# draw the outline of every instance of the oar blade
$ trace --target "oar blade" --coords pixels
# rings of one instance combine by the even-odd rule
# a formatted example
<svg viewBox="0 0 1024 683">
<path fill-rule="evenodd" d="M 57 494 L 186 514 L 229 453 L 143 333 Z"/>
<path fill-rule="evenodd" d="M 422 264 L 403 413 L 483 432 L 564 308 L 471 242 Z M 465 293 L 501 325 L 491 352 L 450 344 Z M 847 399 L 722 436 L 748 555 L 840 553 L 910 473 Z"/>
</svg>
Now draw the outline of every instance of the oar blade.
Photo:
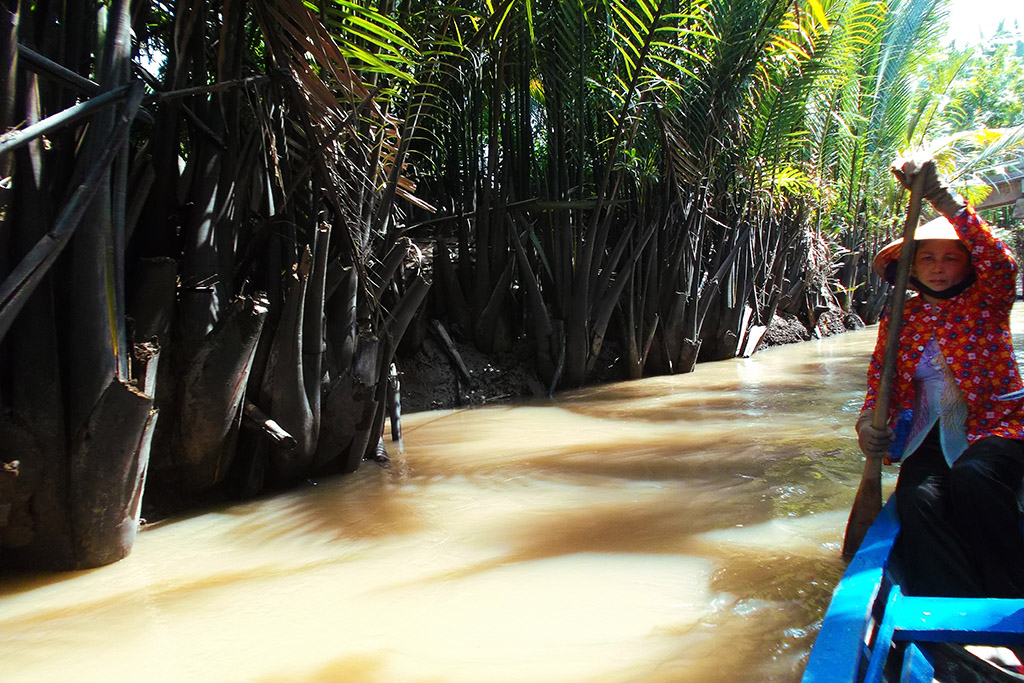
<svg viewBox="0 0 1024 683">
<path fill-rule="evenodd" d="M 876 477 L 863 477 L 857 492 L 847 524 L 842 551 L 843 557 L 848 560 L 857 552 L 868 530 L 879 514 L 882 506 L 882 496 L 880 476 Z"/>
</svg>

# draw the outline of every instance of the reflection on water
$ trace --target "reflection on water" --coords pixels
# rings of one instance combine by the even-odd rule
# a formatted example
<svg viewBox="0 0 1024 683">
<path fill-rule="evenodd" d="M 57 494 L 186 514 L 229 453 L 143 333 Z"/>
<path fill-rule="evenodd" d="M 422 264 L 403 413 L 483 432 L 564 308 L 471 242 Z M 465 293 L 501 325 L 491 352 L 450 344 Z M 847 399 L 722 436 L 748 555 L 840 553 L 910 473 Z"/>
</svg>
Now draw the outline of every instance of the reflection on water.
<svg viewBox="0 0 1024 683">
<path fill-rule="evenodd" d="M 699 365 L 694 373 L 576 391 L 547 403 L 406 415 L 404 451 L 391 444 L 392 468 L 367 465 L 354 475 L 312 483 L 298 492 L 153 525 L 139 535 L 133 555 L 118 564 L 88 572 L 7 579 L 0 587 L 0 681 L 355 681 L 552 681 L 796 681 L 842 563 L 838 550 L 861 467 L 852 427 L 862 397 L 866 362 L 876 332 L 872 330 L 762 352 L 750 359 Z"/>
</svg>

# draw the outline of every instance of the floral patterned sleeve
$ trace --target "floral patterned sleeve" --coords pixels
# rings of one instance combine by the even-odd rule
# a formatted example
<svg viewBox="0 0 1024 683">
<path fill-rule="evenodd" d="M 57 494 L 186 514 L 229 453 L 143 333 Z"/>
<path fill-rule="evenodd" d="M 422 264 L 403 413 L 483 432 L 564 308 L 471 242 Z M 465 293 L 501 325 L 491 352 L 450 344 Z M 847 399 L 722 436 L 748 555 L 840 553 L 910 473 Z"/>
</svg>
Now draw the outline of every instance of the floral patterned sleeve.
<svg viewBox="0 0 1024 683">
<path fill-rule="evenodd" d="M 867 370 L 867 392 L 861 412 L 874 409 L 876 403 L 884 356 L 885 342 L 887 338 L 889 324 L 890 312 L 887 307 L 880 317 L 877 341 Z"/>
<path fill-rule="evenodd" d="M 1009 248 L 992 233 L 987 223 L 977 215 L 972 207 L 968 206 L 951 221 L 960 237 L 968 246 L 978 280 L 977 285 L 985 290 L 992 299 L 1003 304 L 1007 310 L 1011 309 L 1016 297 L 1016 281 L 1017 265 Z"/>
</svg>

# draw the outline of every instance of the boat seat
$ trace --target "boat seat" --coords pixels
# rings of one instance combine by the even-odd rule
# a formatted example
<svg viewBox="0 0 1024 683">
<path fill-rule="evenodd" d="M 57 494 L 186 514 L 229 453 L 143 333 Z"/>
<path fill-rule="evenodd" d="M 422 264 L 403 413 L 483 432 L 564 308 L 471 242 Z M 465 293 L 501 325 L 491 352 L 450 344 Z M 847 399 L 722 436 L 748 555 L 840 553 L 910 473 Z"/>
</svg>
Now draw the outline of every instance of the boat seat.
<svg viewBox="0 0 1024 683">
<path fill-rule="evenodd" d="M 1011 646 L 1024 644 L 1024 600 L 1015 599 L 940 598 L 903 595 L 898 586 L 890 586 L 883 617 L 877 628 L 864 682 L 880 681 L 893 644 L 906 643 L 900 681 L 932 681 L 935 670 L 929 658 L 918 645 L 922 643 L 951 643 L 977 645 Z"/>
<path fill-rule="evenodd" d="M 894 627 L 894 641 L 907 640 L 925 642 L 954 642 L 984 645 L 1024 645 L 1024 599 L 980 599 L 901 596 L 898 600 L 893 613 Z"/>
</svg>

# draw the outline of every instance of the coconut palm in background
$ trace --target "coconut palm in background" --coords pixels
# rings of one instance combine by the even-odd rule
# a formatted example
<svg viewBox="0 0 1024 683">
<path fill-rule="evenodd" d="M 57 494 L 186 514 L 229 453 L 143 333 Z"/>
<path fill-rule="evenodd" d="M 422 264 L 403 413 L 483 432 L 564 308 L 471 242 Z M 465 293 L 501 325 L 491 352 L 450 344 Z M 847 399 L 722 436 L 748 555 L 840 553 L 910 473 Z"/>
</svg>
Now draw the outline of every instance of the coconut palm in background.
<svg viewBox="0 0 1024 683">
<path fill-rule="evenodd" d="M 887 287 L 870 273 L 869 260 L 882 243 L 898 236 L 902 219 L 903 192 L 890 181 L 885 162 L 895 151 L 913 150 L 936 158 L 944 175 L 966 196 L 977 204 L 991 191 L 996 169 L 1021 168 L 1021 119 L 1013 109 L 994 104 L 999 98 L 1015 99 L 1021 88 L 1013 67 L 996 77 L 992 52 L 1018 55 L 1010 63 L 1024 64 L 1024 47 L 1017 39 L 995 41 L 1002 46 L 977 47 L 964 51 L 942 45 L 943 24 L 934 20 L 943 16 L 943 2 L 905 2 L 889 6 L 881 31 L 868 32 L 876 37 L 874 47 L 863 54 L 875 56 L 857 66 L 864 78 L 843 81 L 850 87 L 841 95 L 846 115 L 838 124 L 817 125 L 819 141 L 837 133 L 843 145 L 828 163 L 818 163 L 821 169 L 837 169 L 831 186 L 840 192 L 835 201 L 822 203 L 822 209 L 833 209 L 831 229 L 842 264 L 836 276 L 843 306 L 852 306 L 868 324 L 877 320 L 884 304 Z M 1013 225 L 1009 212 L 1004 210 L 1000 224 Z"/>
<path fill-rule="evenodd" d="M 142 501 L 170 505 L 220 490 L 243 496 L 292 485 L 306 476 L 352 471 L 377 448 L 386 413 L 387 372 L 401 345 L 411 353 L 430 325 L 495 354 L 526 340 L 537 376 L 549 392 L 594 381 L 615 358 L 622 377 L 690 371 L 695 362 L 752 353 L 777 309 L 799 314 L 810 325 L 829 304 L 868 309 L 882 298 L 860 254 L 900 211 L 887 169 L 896 152 L 937 132 L 951 137 L 971 103 L 941 111 L 938 93 L 969 67 L 934 68 L 939 0 L 791 1 L 642 0 L 358 3 L 251 0 L 36 3 L 4 0 L 4 82 L 2 186 L 0 433 L 6 446 L 0 472 L 0 561 L 10 565 L 67 568 L 112 562 L 130 551 Z M 990 161 L 1014 149 L 1016 132 L 985 138 Z M 923 89 L 922 64 L 933 77 Z"/>
</svg>

